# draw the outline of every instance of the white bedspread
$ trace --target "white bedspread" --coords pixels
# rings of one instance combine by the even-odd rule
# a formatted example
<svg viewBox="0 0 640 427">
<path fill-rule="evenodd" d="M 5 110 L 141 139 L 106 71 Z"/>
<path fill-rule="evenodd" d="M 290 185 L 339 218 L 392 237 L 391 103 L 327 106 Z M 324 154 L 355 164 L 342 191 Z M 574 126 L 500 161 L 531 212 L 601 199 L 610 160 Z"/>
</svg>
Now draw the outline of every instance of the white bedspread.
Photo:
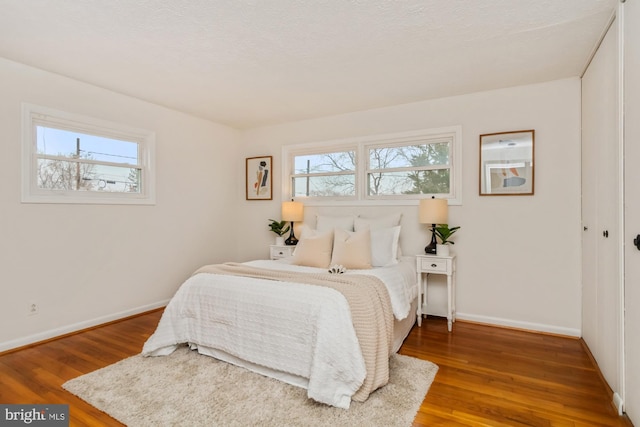
<svg viewBox="0 0 640 427">
<path fill-rule="evenodd" d="M 349 307 L 343 295 L 334 289 L 312 285 L 212 274 L 198 274 L 189 278 L 180 288 L 165 310 L 156 331 L 144 345 L 142 354 L 146 356 L 160 356 L 172 353 L 179 344 L 188 343 L 195 347 L 202 346 L 217 349 L 249 362 L 309 379 L 307 387 L 309 397 L 320 402 L 347 409 L 353 395 L 361 386 L 366 375 L 365 364 L 351 319 Z M 380 277 L 389 287 L 401 289 L 406 286 L 390 282 L 404 282 L 402 269 L 395 268 L 397 276 L 386 268 L 365 271 Z M 391 298 L 394 315 L 407 315 L 412 296 L 410 290 L 406 290 L 407 303 L 406 314 L 400 295 Z M 293 269 L 301 268 L 274 261 L 256 261 L 247 264 L 262 268 Z M 415 283 L 411 283 L 406 288 L 415 288 Z"/>
<path fill-rule="evenodd" d="M 398 321 L 406 318 L 409 314 L 411 302 L 416 298 L 418 293 L 416 283 L 415 259 L 412 257 L 407 257 L 397 264 L 392 266 L 358 270 L 347 270 L 346 274 L 358 274 L 375 276 L 382 280 L 386 286 L 390 296 L 394 316 Z M 290 258 L 277 260 L 257 260 L 248 262 L 244 264 L 261 268 L 296 271 L 313 273 L 322 272 L 326 270 L 321 268 L 299 266 L 291 264 Z"/>
</svg>

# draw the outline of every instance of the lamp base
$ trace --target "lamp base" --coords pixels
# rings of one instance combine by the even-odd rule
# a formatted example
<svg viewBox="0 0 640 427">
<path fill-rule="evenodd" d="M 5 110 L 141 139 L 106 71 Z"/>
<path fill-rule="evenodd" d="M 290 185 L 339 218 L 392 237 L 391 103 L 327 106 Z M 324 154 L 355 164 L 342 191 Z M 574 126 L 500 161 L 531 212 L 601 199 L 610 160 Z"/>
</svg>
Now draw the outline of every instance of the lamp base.
<svg viewBox="0 0 640 427">
<path fill-rule="evenodd" d="M 437 243 L 435 229 L 436 224 L 432 224 L 432 237 L 431 241 L 429 245 L 425 247 L 425 253 L 429 255 L 436 255 L 437 251 Z"/>
<path fill-rule="evenodd" d="M 436 245 L 434 245 L 430 243 L 429 245 L 425 247 L 425 253 L 429 255 L 436 255 L 437 250 Z"/>
<path fill-rule="evenodd" d="M 288 246 L 297 245 L 298 241 L 294 234 L 294 224 L 295 223 L 291 222 L 290 233 L 289 237 L 285 240 L 285 245 L 290 245 Z"/>
<path fill-rule="evenodd" d="M 293 238 L 290 237 L 285 240 L 285 245 L 297 245 L 298 241 L 298 239 L 293 236 Z"/>
</svg>

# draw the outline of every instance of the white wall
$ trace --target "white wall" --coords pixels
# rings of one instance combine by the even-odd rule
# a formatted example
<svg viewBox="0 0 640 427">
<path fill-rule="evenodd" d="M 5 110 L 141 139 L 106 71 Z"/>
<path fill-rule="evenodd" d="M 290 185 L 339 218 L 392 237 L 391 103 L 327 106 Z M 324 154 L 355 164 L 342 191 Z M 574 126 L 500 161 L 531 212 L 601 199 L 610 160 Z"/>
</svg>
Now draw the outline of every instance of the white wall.
<svg viewBox="0 0 640 427">
<path fill-rule="evenodd" d="M 268 218 L 280 217 L 280 174 L 274 173 L 274 201 L 246 201 L 244 195 L 244 157 L 274 155 L 274 172 L 280 169 L 282 145 L 457 125 L 463 126 L 463 205 L 450 208 L 450 224 L 461 225 L 454 249 L 458 256 L 458 318 L 575 335 L 580 335 L 580 81 L 572 79 L 448 98 L 250 130 L 242 132 L 43 71 L 0 59 L 0 135 L 4 150 L 0 160 L 0 308 L 0 351 L 162 305 L 193 270 L 206 263 L 266 257 L 274 236 L 267 228 Z M 157 151 L 157 205 L 150 206 L 45 205 L 20 203 L 20 102 L 27 102 L 156 131 Z M 536 194 L 531 197 L 478 197 L 478 137 L 481 133 L 536 129 Z M 311 223 L 315 213 L 355 212 L 375 216 L 400 209 L 403 213 L 402 246 L 405 254 L 420 253 L 428 240 L 428 231 L 417 222 L 417 206 L 371 207 L 342 206 L 307 209 L 306 218 Z M 444 313 L 444 281 L 434 279 L 432 313 Z M 40 314 L 27 317 L 28 303 L 38 302 Z"/>
<path fill-rule="evenodd" d="M 274 155 L 274 171 L 280 170 L 282 145 L 458 125 L 463 125 L 463 189 L 462 206 L 450 206 L 450 224 L 463 226 L 455 238 L 456 244 L 453 248 L 458 255 L 458 318 L 579 336 L 581 324 L 580 241 L 580 79 L 574 78 L 546 83 L 465 95 L 255 129 L 243 133 L 245 156 Z M 479 197 L 478 192 L 479 134 L 526 129 L 535 129 L 535 196 Z M 275 236 L 267 228 L 268 218 L 279 218 L 281 178 L 275 173 L 274 201 L 241 201 L 238 257 L 245 259 L 267 256 L 267 248 Z M 340 206 L 306 209 L 305 220 L 314 225 L 314 213 L 331 213 L 354 212 L 372 216 L 398 210 L 403 212 L 401 245 L 405 254 L 421 253 L 428 239 L 428 232 L 417 222 L 417 206 L 356 207 Z M 430 312 L 440 314 L 445 312 L 442 286 L 435 286 Z M 237 176 L 244 181 L 244 167 Z"/>
<path fill-rule="evenodd" d="M 232 160 L 240 158 L 238 131 L 50 73 L 0 59 L 0 136 L 3 150 L 0 159 L 0 340 L 0 351 L 161 305 L 171 297 L 180 283 L 201 264 L 228 260 L 233 231 L 225 225 L 233 222 L 237 189 L 228 177 L 235 177 L 236 166 Z M 21 101 L 156 131 L 157 204 L 153 206 L 24 204 L 20 203 Z M 33 300 L 41 307 L 38 315 L 27 317 L 27 306 Z"/>
</svg>

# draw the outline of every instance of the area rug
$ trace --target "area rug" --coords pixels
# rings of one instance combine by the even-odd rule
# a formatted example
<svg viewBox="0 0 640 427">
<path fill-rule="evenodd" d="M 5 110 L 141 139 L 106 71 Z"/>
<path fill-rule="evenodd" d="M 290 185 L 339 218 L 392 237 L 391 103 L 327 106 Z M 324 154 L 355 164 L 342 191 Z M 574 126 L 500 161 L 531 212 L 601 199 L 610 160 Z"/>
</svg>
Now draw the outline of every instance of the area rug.
<svg viewBox="0 0 640 427">
<path fill-rule="evenodd" d="M 391 358 L 390 383 L 372 394 L 365 403 L 353 402 L 348 410 L 327 406 L 308 399 L 304 390 L 189 350 L 185 346 L 169 356 L 146 358 L 138 355 L 66 382 L 62 387 L 128 426 L 266 426 L 392 426 L 405 427 L 410 426 L 439 368 L 433 363 L 411 357 L 395 354 Z"/>
</svg>

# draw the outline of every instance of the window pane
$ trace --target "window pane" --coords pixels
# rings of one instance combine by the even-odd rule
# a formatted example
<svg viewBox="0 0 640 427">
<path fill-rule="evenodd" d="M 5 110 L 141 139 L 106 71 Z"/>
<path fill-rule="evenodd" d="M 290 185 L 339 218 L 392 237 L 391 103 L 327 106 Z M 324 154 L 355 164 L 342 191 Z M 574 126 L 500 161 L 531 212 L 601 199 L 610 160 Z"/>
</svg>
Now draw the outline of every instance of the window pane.
<svg viewBox="0 0 640 427">
<path fill-rule="evenodd" d="M 294 197 L 334 197 L 355 196 L 355 174 L 344 174 L 346 175 L 324 176 L 298 177 L 293 177 L 293 189 Z"/>
<path fill-rule="evenodd" d="M 37 182 L 38 188 L 56 190 L 73 190 L 84 189 L 84 182 L 81 177 L 86 173 L 88 164 L 83 165 L 79 163 L 54 160 L 38 159 L 37 168 Z"/>
<path fill-rule="evenodd" d="M 141 189 L 140 180 L 141 174 L 139 169 L 124 167 L 97 165 L 94 170 L 94 174 L 91 180 L 93 187 L 99 191 L 112 192 L 141 193 Z"/>
<path fill-rule="evenodd" d="M 125 141 L 71 131 L 41 126 L 36 126 L 36 131 L 37 153 L 44 155 L 61 156 L 71 158 L 82 158 L 105 162 L 138 165 L 138 143 Z"/>
<path fill-rule="evenodd" d="M 68 190 L 140 193 L 140 170 L 134 168 L 99 165 L 80 162 L 42 159 L 38 159 L 38 188 L 52 190 Z"/>
<path fill-rule="evenodd" d="M 419 167 L 445 165 L 449 165 L 449 143 L 436 143 L 428 144 L 424 144 L 394 147 L 372 148 L 369 151 L 369 165 L 370 169 L 382 169 L 412 167 Z"/>
<path fill-rule="evenodd" d="M 294 156 L 294 175 L 300 174 L 319 173 L 326 173 L 346 171 L 355 171 L 355 151 L 348 151 L 346 152 L 338 152 L 317 154 Z"/>
<path fill-rule="evenodd" d="M 368 195 L 371 196 L 413 194 L 450 194 L 450 169 L 440 169 L 438 170 L 401 172 L 373 173 L 368 173 Z"/>
</svg>

